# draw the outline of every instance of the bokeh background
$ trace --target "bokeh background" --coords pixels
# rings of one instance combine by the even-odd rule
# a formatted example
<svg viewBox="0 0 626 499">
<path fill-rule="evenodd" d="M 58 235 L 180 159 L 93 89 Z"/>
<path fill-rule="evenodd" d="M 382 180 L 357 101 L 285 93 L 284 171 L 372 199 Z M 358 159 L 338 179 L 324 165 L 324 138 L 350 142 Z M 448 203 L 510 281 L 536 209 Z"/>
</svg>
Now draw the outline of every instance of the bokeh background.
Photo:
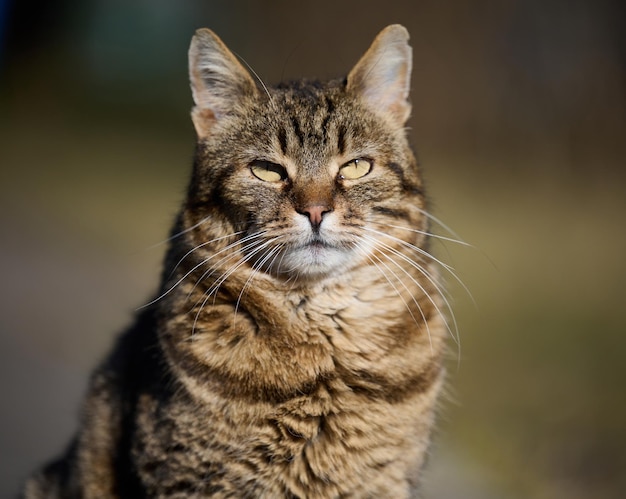
<svg viewBox="0 0 626 499">
<path fill-rule="evenodd" d="M 449 401 L 445 405 L 427 476 L 425 498 L 537 498 L 541 499 L 618 498 L 626 491 L 625 297 L 626 259 L 626 31 L 624 2 L 597 0 L 355 1 L 81 0 L 0 0 L 0 497 L 11 497 L 26 474 L 61 450 L 75 428 L 78 406 L 89 372 L 156 286 L 164 246 L 152 246 L 166 237 L 189 175 L 195 137 L 188 115 L 191 103 L 187 80 L 186 51 L 194 29 L 208 25 L 267 82 L 302 76 L 326 78 L 345 74 L 384 25 L 400 22 L 410 30 L 414 52 L 411 134 L 427 176 L 435 214 L 473 247 L 436 244 L 437 255 L 453 265 L 472 295 L 476 305 L 453 278 L 449 279 L 462 341 L 460 353 L 452 342 Z"/>
</svg>

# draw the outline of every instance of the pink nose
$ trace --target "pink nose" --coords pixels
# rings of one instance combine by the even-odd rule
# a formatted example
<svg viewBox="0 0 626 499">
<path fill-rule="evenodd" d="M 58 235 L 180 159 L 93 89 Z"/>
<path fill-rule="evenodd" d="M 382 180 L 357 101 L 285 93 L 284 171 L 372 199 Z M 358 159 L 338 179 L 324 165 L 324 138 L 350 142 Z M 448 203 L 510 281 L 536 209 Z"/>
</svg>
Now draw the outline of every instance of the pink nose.
<svg viewBox="0 0 626 499">
<path fill-rule="evenodd" d="M 307 215 L 310 221 L 311 225 L 315 228 L 319 228 L 322 222 L 324 214 L 333 211 L 329 206 L 318 204 L 314 205 L 310 205 L 302 209 L 301 213 Z"/>
</svg>

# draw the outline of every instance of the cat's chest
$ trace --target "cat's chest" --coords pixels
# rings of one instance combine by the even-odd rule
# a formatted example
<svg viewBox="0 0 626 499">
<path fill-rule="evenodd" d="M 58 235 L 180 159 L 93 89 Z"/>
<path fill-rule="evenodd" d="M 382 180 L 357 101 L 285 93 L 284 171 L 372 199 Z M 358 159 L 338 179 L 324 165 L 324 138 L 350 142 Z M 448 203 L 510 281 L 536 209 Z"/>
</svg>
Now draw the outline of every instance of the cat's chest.
<svg viewBox="0 0 626 499">
<path fill-rule="evenodd" d="M 190 336 L 188 323 L 175 317 L 164 324 L 162 341 L 171 364 L 178 376 L 197 397 L 210 400 L 216 394 L 227 399 L 234 394 L 272 403 L 315 392 L 320 387 L 326 387 L 333 400 L 341 394 L 381 391 L 386 384 L 391 366 L 401 369 L 415 354 L 410 337 L 417 326 L 403 302 L 381 283 L 371 278 L 367 286 L 348 280 L 303 290 L 251 289 L 236 303 L 224 302 L 208 305 L 197 315 L 194 333 Z M 317 411 L 304 411 L 310 416 Z"/>
<path fill-rule="evenodd" d="M 407 338 L 407 330 L 416 326 L 404 303 L 388 288 L 373 279 L 365 287 L 349 281 L 306 290 L 289 290 L 253 289 L 239 300 L 236 319 L 232 303 L 224 303 L 207 306 L 197 322 L 196 333 L 185 341 L 168 344 L 176 374 L 188 391 L 178 391 L 165 411 L 153 418 L 155 426 L 166 428 L 163 419 L 173 426 L 164 434 L 169 446 L 190 449 L 180 455 L 180 464 L 170 459 L 163 466 L 189 468 L 188 456 L 193 455 L 203 463 L 234 462 L 238 466 L 254 467 L 259 490 L 271 491 L 274 496 L 283 496 L 285 491 L 271 488 L 278 483 L 290 483 L 289 489 L 310 497 L 333 497 L 342 491 L 356 496 L 361 484 L 359 477 L 369 476 L 401 488 L 391 496 L 401 498 L 407 485 L 398 477 L 384 478 L 391 462 L 402 463 L 393 469 L 401 471 L 405 464 L 415 465 L 409 451 L 412 427 L 398 421 L 391 427 L 388 423 L 389 413 L 404 421 L 403 411 L 413 413 L 420 408 L 404 404 L 407 386 L 416 384 L 416 344 Z M 184 333 L 185 322 L 170 323 L 172 331 L 177 324 Z M 239 477 L 227 476 L 224 480 L 233 484 Z"/>
<path fill-rule="evenodd" d="M 384 283 L 373 281 L 366 286 L 355 287 L 350 284 L 324 288 L 310 294 L 295 294 L 287 303 L 286 316 L 290 317 L 291 327 L 304 331 L 304 338 L 314 341 L 323 341 L 327 343 L 329 353 L 337 360 L 347 361 L 355 355 L 361 361 L 366 358 L 373 361 L 386 354 L 393 345 L 394 332 L 407 314 L 407 310 Z"/>
</svg>

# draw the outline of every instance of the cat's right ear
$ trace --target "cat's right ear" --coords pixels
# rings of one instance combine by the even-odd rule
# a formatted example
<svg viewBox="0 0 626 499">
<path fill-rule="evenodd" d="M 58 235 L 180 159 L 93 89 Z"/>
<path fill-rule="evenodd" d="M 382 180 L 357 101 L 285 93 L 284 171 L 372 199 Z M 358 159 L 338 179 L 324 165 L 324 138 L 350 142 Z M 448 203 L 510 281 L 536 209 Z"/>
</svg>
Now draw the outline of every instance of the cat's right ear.
<svg viewBox="0 0 626 499">
<path fill-rule="evenodd" d="M 406 29 L 400 25 L 391 25 L 381 31 L 367 51 L 348 75 L 347 82 L 347 89 L 359 96 L 364 103 L 373 111 L 397 126 L 404 126 L 410 114 L 411 106 L 408 99 L 411 80 L 412 56 L 412 49 L 408 43 L 409 35 Z"/>
<path fill-rule="evenodd" d="M 237 106 L 243 97 L 257 92 L 257 88 L 250 74 L 242 65 L 215 33 L 208 29 L 204 28 L 196 31 L 191 43 L 189 51 L 189 68 L 191 89 L 195 105 L 192 111 L 192 120 L 199 138 L 203 138 L 209 135 L 214 126 L 218 125 L 220 121 L 228 117 Z"/>
</svg>

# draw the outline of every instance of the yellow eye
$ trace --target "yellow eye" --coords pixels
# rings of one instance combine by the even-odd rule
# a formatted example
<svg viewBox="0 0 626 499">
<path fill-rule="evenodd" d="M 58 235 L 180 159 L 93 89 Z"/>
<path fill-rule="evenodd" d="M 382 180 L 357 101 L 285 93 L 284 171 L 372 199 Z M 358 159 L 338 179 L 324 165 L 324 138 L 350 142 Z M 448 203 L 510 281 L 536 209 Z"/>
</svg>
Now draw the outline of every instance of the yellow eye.
<svg viewBox="0 0 626 499">
<path fill-rule="evenodd" d="M 278 182 L 287 179 L 287 173 L 284 167 L 278 164 L 267 161 L 258 160 L 251 163 L 250 168 L 252 173 L 261 180 L 268 182 Z"/>
<path fill-rule="evenodd" d="M 342 166 L 339 170 L 339 177 L 342 179 L 347 179 L 351 180 L 358 179 L 365 176 L 371 171 L 372 167 L 372 161 L 365 159 L 355 159 Z"/>
</svg>

